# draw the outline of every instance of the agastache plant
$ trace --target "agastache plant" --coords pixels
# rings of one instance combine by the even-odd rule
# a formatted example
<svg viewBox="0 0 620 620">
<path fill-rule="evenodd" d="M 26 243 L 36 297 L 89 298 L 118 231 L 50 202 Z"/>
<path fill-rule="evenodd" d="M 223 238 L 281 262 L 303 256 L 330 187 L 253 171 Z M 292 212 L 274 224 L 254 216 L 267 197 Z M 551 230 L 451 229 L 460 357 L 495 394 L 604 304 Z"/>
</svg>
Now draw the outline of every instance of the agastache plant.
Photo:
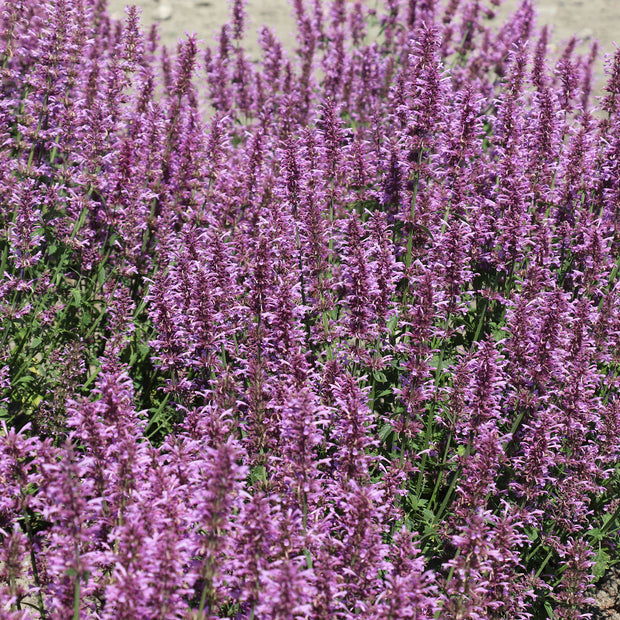
<svg viewBox="0 0 620 620">
<path fill-rule="evenodd" d="M 298 40 L 290 53 L 267 26 L 260 29 L 258 59 L 246 49 L 246 33 L 252 29 L 243 0 L 230 2 L 231 19 L 204 50 L 193 34 L 171 49 L 160 46 L 157 28 L 145 33 L 135 6 L 119 22 L 108 16 L 104 0 L 4 0 L 0 5 L 0 605 L 2 618 L 82 618 L 413 619 L 587 618 L 595 583 L 618 561 L 620 406 L 619 388 L 620 150 L 620 53 L 608 57 L 605 96 L 596 98 L 592 75 L 597 47 L 580 56 L 574 37 L 553 57 L 549 29 L 537 29 L 532 0 L 523 0 L 506 24 L 495 24 L 498 0 L 387 0 L 371 9 L 365 2 L 295 0 L 292 5 Z"/>
</svg>

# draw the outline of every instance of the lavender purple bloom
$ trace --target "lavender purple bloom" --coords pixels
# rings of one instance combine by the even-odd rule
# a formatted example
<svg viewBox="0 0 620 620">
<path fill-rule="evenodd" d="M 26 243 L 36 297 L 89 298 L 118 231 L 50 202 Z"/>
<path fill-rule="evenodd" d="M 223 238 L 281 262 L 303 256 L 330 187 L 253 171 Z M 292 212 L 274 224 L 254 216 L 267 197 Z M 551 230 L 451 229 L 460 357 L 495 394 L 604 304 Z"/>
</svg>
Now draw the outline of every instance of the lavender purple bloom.
<svg viewBox="0 0 620 620">
<path fill-rule="evenodd" d="M 160 46 L 156 29 L 144 34 L 135 7 L 119 23 L 108 17 L 103 0 L 4 1 L 0 5 L 0 602 L 2 618 L 30 618 L 389 618 L 583 618 L 595 580 L 614 562 L 618 542 L 619 368 L 620 54 L 609 59 L 606 96 L 593 101 L 592 69 L 597 47 L 580 56 L 573 38 L 555 59 L 548 49 L 549 32 L 537 30 L 530 0 L 502 27 L 493 27 L 495 1 L 388 0 L 372 10 L 360 2 L 294 0 L 297 46 L 291 54 L 266 27 L 260 33 L 261 58 L 254 63 L 243 46 L 248 21 L 243 0 L 231 1 L 231 21 L 204 51 L 192 35 L 172 50 Z"/>
</svg>

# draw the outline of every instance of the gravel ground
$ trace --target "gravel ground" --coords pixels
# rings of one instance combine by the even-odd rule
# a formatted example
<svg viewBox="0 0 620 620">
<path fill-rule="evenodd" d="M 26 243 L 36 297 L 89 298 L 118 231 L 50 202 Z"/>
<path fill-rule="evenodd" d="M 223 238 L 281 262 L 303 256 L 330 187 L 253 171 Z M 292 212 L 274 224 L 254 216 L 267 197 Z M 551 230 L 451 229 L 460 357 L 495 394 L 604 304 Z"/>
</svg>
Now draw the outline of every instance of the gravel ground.
<svg viewBox="0 0 620 620">
<path fill-rule="evenodd" d="M 590 610 L 593 620 L 620 620 L 620 569 L 615 568 L 607 572 L 609 573 L 597 584 L 595 597 L 596 603 L 595 607 Z"/>
<path fill-rule="evenodd" d="M 553 45 L 558 47 L 575 34 L 581 42 L 581 49 L 585 50 L 595 40 L 599 40 L 600 48 L 596 76 L 599 90 L 603 85 L 603 57 L 616 51 L 614 41 L 620 41 L 620 0 L 536 0 L 539 25 L 548 24 L 553 27 Z M 187 33 L 196 33 L 205 44 L 211 44 L 217 31 L 228 20 L 228 2 L 224 0 L 134 0 L 135 4 L 142 8 L 142 18 L 146 26 L 159 21 L 163 43 L 175 47 L 177 39 Z M 285 45 L 293 47 L 291 10 L 289 0 L 249 0 L 248 11 L 250 22 L 249 52 L 257 51 L 256 34 L 259 25 L 266 24 L 273 27 Z M 591 610 L 593 620 L 620 620 L 620 570 L 612 570 L 596 585 L 596 607 Z M 117 17 L 122 17 L 124 8 L 130 0 L 108 0 L 111 13 Z M 519 0 L 506 0 L 499 17 L 506 17 L 519 4 Z"/>
</svg>

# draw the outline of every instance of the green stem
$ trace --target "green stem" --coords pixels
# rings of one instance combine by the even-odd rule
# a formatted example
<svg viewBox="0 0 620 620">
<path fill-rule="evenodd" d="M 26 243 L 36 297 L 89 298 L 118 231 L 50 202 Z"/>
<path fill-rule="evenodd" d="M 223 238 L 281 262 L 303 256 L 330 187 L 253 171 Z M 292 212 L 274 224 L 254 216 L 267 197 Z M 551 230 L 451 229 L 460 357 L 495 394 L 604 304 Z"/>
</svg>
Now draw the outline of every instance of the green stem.
<svg viewBox="0 0 620 620">
<path fill-rule="evenodd" d="M 478 342 L 479 340 L 487 310 L 488 306 L 488 301 L 486 297 L 482 301 L 483 305 L 482 310 L 476 329 L 473 341 L 474 342 Z M 473 347 L 473 342 L 472 344 Z"/>
<path fill-rule="evenodd" d="M 73 620 L 80 620 L 80 606 L 81 584 L 81 580 L 79 572 L 76 576 L 76 579 L 74 589 L 74 595 L 73 616 Z"/>
<path fill-rule="evenodd" d="M 205 582 L 202 590 L 200 602 L 198 612 L 198 618 L 203 618 L 205 611 L 205 607 L 210 613 L 213 600 L 213 585 L 211 576 L 205 576 Z M 211 571 L 210 565 L 207 569 L 207 573 Z"/>
<path fill-rule="evenodd" d="M 536 579 L 540 576 L 545 567 L 551 558 L 553 554 L 553 550 L 550 550 L 547 555 L 545 559 L 540 566 L 535 576 Z"/>
<path fill-rule="evenodd" d="M 406 274 L 411 264 L 413 238 L 413 224 L 415 216 L 415 211 L 419 181 L 419 177 L 418 173 L 415 173 L 414 178 L 414 184 L 411 205 L 411 224 L 408 236 L 406 257 L 405 260 Z M 421 163 L 421 153 L 418 158 Z"/>
<path fill-rule="evenodd" d="M 30 518 L 26 509 L 24 512 L 23 520 L 25 527 L 29 543 L 31 568 L 35 585 L 37 588 L 37 594 L 38 610 L 42 620 L 46 620 L 46 613 L 41 588 L 41 584 L 37 566 L 35 550 L 35 544 L 34 535 L 30 521 Z"/>
<path fill-rule="evenodd" d="M 430 498 L 428 506 L 431 511 L 435 503 L 436 496 L 442 481 L 443 476 L 442 472 L 437 478 L 437 480 Z M 451 443 L 452 438 L 452 434 L 449 433 L 443 455 L 442 460 L 442 466 L 445 467 L 447 457 Z"/>
</svg>

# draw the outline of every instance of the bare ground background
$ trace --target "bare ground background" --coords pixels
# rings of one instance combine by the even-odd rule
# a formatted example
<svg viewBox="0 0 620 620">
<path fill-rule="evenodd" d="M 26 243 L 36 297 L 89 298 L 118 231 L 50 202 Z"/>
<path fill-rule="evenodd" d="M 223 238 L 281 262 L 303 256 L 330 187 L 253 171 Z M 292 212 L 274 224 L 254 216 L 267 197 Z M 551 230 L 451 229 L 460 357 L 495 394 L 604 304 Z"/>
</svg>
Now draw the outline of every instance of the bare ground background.
<svg viewBox="0 0 620 620">
<path fill-rule="evenodd" d="M 596 39 L 600 45 L 596 74 L 597 80 L 596 91 L 604 87 L 603 74 L 604 57 L 615 52 L 614 42 L 620 42 L 620 0 L 535 0 L 539 25 L 550 24 L 553 28 L 552 45 L 559 47 L 574 35 L 578 36 L 584 50 Z M 186 33 L 196 33 L 204 45 L 211 45 L 220 27 L 228 20 L 229 8 L 227 0 L 108 0 L 110 11 L 114 17 L 122 18 L 126 4 L 137 4 L 142 10 L 142 21 L 148 28 L 153 23 L 159 23 L 162 42 L 174 49 L 178 39 Z M 248 31 L 250 52 L 257 53 L 257 32 L 262 23 L 274 28 L 282 41 L 290 50 L 293 46 L 293 21 L 291 15 L 291 4 L 289 0 L 249 0 L 247 9 L 250 21 Z M 598 585 L 596 593 L 597 605 L 593 610 L 595 620 L 620 620 L 620 571 L 611 571 Z M 520 0 L 505 0 L 498 21 L 504 20 L 518 5 Z M 373 4 L 378 0 L 368 0 Z"/>
<path fill-rule="evenodd" d="M 600 42 L 599 62 L 597 69 L 598 87 L 602 88 L 603 62 L 604 54 L 614 54 L 614 41 L 620 42 L 620 0 L 534 0 L 538 15 L 538 24 L 550 24 L 554 30 L 553 44 L 559 46 L 573 35 L 578 35 L 585 49 L 594 38 Z M 124 7 L 130 2 L 142 8 L 142 19 L 145 24 L 159 23 L 162 40 L 166 45 L 175 47 L 178 38 L 187 33 L 196 33 L 205 44 L 212 44 L 219 29 L 228 19 L 229 7 L 227 0 L 108 0 L 111 13 L 117 17 L 123 17 Z M 290 49 L 293 45 L 293 24 L 290 0 L 248 0 L 250 51 L 257 51 L 256 36 L 259 27 L 263 24 L 271 25 Z M 499 15 L 500 20 L 509 15 L 519 5 L 519 0 L 505 0 Z M 369 0 L 369 4 L 375 4 L 378 0 Z"/>
</svg>

